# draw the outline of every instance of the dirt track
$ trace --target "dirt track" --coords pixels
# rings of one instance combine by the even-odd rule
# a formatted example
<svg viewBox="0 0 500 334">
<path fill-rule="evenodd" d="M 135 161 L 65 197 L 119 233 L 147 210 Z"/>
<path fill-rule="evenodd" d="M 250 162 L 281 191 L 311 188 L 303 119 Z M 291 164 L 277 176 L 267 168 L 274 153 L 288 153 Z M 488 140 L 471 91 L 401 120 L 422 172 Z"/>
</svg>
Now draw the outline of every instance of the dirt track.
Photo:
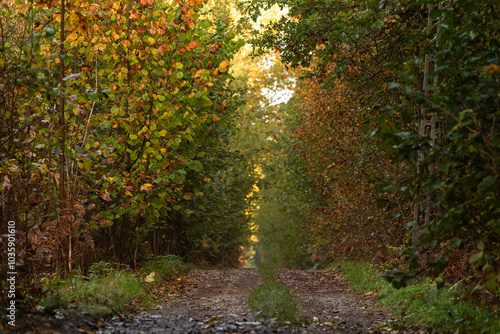
<svg viewBox="0 0 500 334">
<path fill-rule="evenodd" d="M 366 297 L 359 296 L 347 290 L 347 286 L 343 279 L 332 270 L 301 271 L 280 270 L 280 281 L 289 286 L 292 292 L 296 292 L 303 324 L 299 326 L 286 325 L 280 327 L 272 320 L 264 322 L 259 320 L 247 306 L 248 297 L 251 291 L 257 287 L 260 282 L 260 277 L 256 269 L 232 269 L 228 270 L 197 270 L 191 273 L 184 285 L 185 293 L 175 297 L 161 309 L 134 317 L 132 321 L 123 322 L 119 320 L 107 322 L 104 327 L 99 328 L 98 332 L 127 333 L 277 333 L 378 333 L 385 332 L 376 326 L 386 319 L 381 310 L 374 307 L 372 302 Z"/>
<path fill-rule="evenodd" d="M 56 326 L 47 324 L 44 330 L 38 329 L 30 333 L 128 333 L 132 334 L 151 333 L 294 333 L 387 333 L 380 325 L 387 320 L 387 315 L 374 305 L 373 296 L 360 295 L 349 291 L 347 284 L 334 270 L 280 270 L 279 280 L 286 285 L 295 293 L 300 310 L 300 323 L 278 326 L 275 319 L 262 321 L 247 306 L 248 297 L 251 291 L 257 287 L 261 280 L 256 269 L 229 269 L 227 270 L 196 270 L 190 273 L 182 288 L 183 293 L 171 297 L 168 303 L 156 309 L 126 318 L 115 317 L 103 323 L 92 320 L 83 320 L 73 323 L 67 319 Z M 406 333 L 401 331 L 392 333 Z"/>
</svg>

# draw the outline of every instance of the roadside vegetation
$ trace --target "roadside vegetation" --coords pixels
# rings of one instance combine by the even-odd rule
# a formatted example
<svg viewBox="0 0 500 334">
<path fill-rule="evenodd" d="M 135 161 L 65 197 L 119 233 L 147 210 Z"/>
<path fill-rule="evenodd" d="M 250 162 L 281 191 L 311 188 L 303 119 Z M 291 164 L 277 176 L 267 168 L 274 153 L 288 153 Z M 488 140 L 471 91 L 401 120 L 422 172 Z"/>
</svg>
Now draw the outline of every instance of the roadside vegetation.
<svg viewBox="0 0 500 334">
<path fill-rule="evenodd" d="M 376 267 L 365 262 L 357 262 L 350 261 L 330 264 L 329 268 L 336 268 L 349 282 L 354 291 L 377 296 L 377 301 L 382 307 L 390 309 L 393 315 L 399 322 L 388 323 L 387 326 L 393 329 L 398 329 L 398 326 L 417 326 L 421 329 L 438 329 L 445 333 L 485 333 L 491 334 L 500 332 L 500 318 L 497 310 L 486 303 L 479 301 L 475 303 L 469 300 L 465 282 L 458 282 L 452 285 L 446 285 L 441 288 L 437 288 L 443 282 L 441 278 L 435 279 L 425 279 L 402 288 L 396 289 L 385 279 L 383 275 Z"/>
<path fill-rule="evenodd" d="M 147 309 L 167 300 L 169 295 L 176 292 L 176 285 L 189 267 L 176 256 L 158 256 L 150 258 L 140 269 L 134 271 L 128 266 L 117 263 L 98 262 L 90 267 L 88 275 L 75 274 L 63 281 L 58 276 L 51 280 L 46 279 L 45 290 L 45 296 L 41 298 L 40 304 L 47 311 L 52 312 L 56 310 L 63 311 L 73 309 L 79 314 L 85 313 L 99 317 L 103 317 L 118 313 L 124 313 L 140 309 Z"/>
<path fill-rule="evenodd" d="M 207 266 L 232 267 L 240 265 L 243 249 L 252 233 L 250 221 L 256 177 L 253 165 L 229 143 L 237 128 L 237 116 L 242 97 L 232 74 L 234 57 L 245 43 L 227 21 L 218 19 L 229 10 L 224 5 L 201 0 L 120 2 L 116 1 L 33 1 L 7 0 L 0 5 L 0 233 L 1 263 L 7 263 L 7 222 L 16 222 L 16 302 L 20 309 L 33 310 L 42 298 L 48 308 L 68 307 L 87 308 L 96 313 L 122 312 L 129 304 L 149 302 L 140 295 L 161 295 L 160 285 L 178 275 L 162 268 L 171 268 L 172 254 L 185 261 Z M 1 288 L 5 289 L 7 269 L 2 266 L 0 273 Z M 115 263 L 142 267 L 142 272 L 135 272 Z M 8 305 L 7 294 L 0 294 L 0 304 Z M 153 271 L 152 282 L 144 281 Z"/>
</svg>

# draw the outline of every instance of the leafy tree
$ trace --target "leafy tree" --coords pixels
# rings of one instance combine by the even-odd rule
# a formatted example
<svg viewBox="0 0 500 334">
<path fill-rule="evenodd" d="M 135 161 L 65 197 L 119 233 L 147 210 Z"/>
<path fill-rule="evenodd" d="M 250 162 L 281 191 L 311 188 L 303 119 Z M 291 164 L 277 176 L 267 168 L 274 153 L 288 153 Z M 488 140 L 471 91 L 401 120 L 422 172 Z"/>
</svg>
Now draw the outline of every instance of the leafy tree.
<svg viewBox="0 0 500 334">
<path fill-rule="evenodd" d="M 411 261 L 409 270 L 403 273 L 398 271 L 391 272 L 389 277 L 398 285 L 403 284 L 419 273 L 439 273 L 448 268 L 454 249 L 464 249 L 469 252 L 469 264 L 477 269 L 478 288 L 495 289 L 500 282 L 497 269 L 499 240 L 498 227 L 500 217 L 497 209 L 498 173 L 498 128 L 495 120 L 498 101 L 498 13 L 494 2 L 479 3 L 470 1 L 462 1 L 456 4 L 431 2 L 429 17 L 433 20 L 425 33 L 436 41 L 428 43 L 414 61 L 421 62 L 427 55 L 431 55 L 434 66 L 429 72 L 429 78 L 439 78 L 429 90 L 417 88 L 418 79 L 413 76 L 402 76 L 402 85 L 393 83 L 393 87 L 404 87 L 425 110 L 426 114 L 418 113 L 408 105 L 400 104 L 390 109 L 390 113 L 410 116 L 415 124 L 431 114 L 437 122 L 435 133 L 412 133 L 405 131 L 382 131 L 386 136 L 383 146 L 390 145 L 396 158 L 407 160 L 420 156 L 425 157 L 399 180 L 399 184 L 408 183 L 409 179 L 414 178 L 413 194 L 420 200 L 425 199 L 425 209 L 433 216 L 421 228 L 422 235 L 418 248 L 407 249 Z M 470 252 L 472 246 L 478 249 Z"/>
<path fill-rule="evenodd" d="M 301 108 L 305 109 L 298 132 L 309 174 L 329 201 L 335 200 L 358 209 L 339 230 L 354 237 L 359 230 L 351 228 L 361 223 L 365 232 L 379 228 L 380 245 L 387 244 L 385 232 L 391 224 L 377 219 L 374 225 L 362 223 L 365 219 L 386 213 L 397 226 L 393 247 L 409 241 L 410 233 L 422 235 L 416 244 L 408 244 L 409 272 L 394 271 L 388 275 L 397 286 L 418 275 L 453 271 L 448 267 L 453 251 L 462 254 L 477 246 L 477 251 L 469 253 L 469 263 L 477 269 L 476 274 L 482 287 L 493 289 L 498 286 L 498 237 L 497 187 L 497 131 L 495 117 L 498 93 L 498 5 L 494 0 L 480 3 L 466 0 L 455 2 L 428 1 L 424 2 L 336 1 L 313 2 L 303 1 L 255 0 L 247 3 L 247 13 L 256 19 L 261 11 L 275 5 L 288 9 L 288 15 L 270 25 L 253 40 L 259 53 L 270 49 L 278 51 L 283 62 L 294 67 L 302 67 L 307 88 L 317 83 L 316 88 L 304 89 Z M 356 204 L 356 198 L 368 199 L 364 203 L 376 202 L 382 211 L 377 214 Z M 321 89 L 325 95 L 338 93 L 338 102 L 321 97 Z M 363 132 L 375 129 L 373 141 Z M 331 216 L 327 222 L 335 224 L 342 218 Z M 339 180 L 351 182 L 348 187 L 339 187 Z M 453 260 L 467 276 L 467 267 Z M 378 194 L 374 193 L 372 185 L 380 185 Z M 375 142 L 383 150 L 379 154 L 374 148 Z M 326 211 L 333 209 L 331 201 Z M 332 188 L 338 194 L 330 195 Z"/>
<path fill-rule="evenodd" d="M 216 204 L 217 209 L 230 214 L 217 216 L 218 245 L 223 250 L 210 259 L 214 263 L 235 264 L 249 232 L 246 218 L 229 226 L 221 220 L 241 218 L 249 205 L 246 195 L 251 189 L 252 178 L 240 156 L 229 151 L 226 145 L 234 130 L 234 113 L 241 101 L 230 85 L 233 78 L 228 72 L 232 56 L 244 43 L 222 27 L 213 27 L 211 21 L 202 16 L 203 0 L 159 2 L 106 1 L 98 4 L 86 1 L 68 1 L 61 7 L 58 3 L 47 1 L 33 5 L 16 2 L 2 6 L 1 90 L 3 101 L 1 137 L 2 150 L 1 173 L 4 198 L 3 208 L 11 210 L 2 218 L 20 223 L 24 234 L 22 259 L 33 251 L 33 266 L 40 266 L 50 257 L 54 268 L 74 264 L 85 265 L 102 258 L 135 261 L 144 254 L 175 253 L 196 258 L 206 234 L 197 233 L 215 216 L 202 203 Z M 217 235 L 213 228 L 208 235 Z M 227 178 L 224 182 L 211 182 Z"/>
<path fill-rule="evenodd" d="M 299 155 L 305 165 L 310 182 L 314 184 L 317 194 L 314 207 L 309 214 L 309 229 L 318 230 L 317 237 L 312 242 L 316 257 L 325 260 L 332 256 L 350 255 L 356 257 L 370 254 L 381 260 L 388 259 L 393 248 L 386 246 L 399 247 L 406 240 L 404 222 L 409 220 L 411 206 L 407 199 L 384 192 L 378 195 L 376 189 L 386 178 L 398 173 L 399 166 L 391 164 L 384 155 L 377 152 L 375 143 L 364 129 L 378 123 L 381 113 L 379 108 L 397 94 L 385 92 L 387 79 L 396 77 L 395 69 L 381 67 L 386 62 L 392 60 L 399 62 L 408 54 L 411 46 L 394 53 L 395 45 L 400 45 L 403 27 L 414 26 L 418 20 L 418 11 L 406 13 L 400 3 L 389 8 L 375 8 L 373 3 L 345 2 L 326 2 L 312 3 L 304 1 L 285 2 L 275 1 L 252 1 L 247 8 L 248 12 L 256 17 L 262 8 L 278 5 L 288 9 L 288 14 L 278 21 L 268 25 L 267 29 L 253 40 L 261 52 L 270 49 L 278 51 L 283 62 L 293 67 L 302 68 L 302 83 L 298 84 L 295 118 L 291 127 L 296 141 L 289 153 Z M 400 119 L 386 118 L 387 124 L 400 124 Z M 386 202 L 390 207 L 382 211 L 377 208 Z M 388 221 L 383 218 L 394 211 L 394 216 Z"/>
</svg>

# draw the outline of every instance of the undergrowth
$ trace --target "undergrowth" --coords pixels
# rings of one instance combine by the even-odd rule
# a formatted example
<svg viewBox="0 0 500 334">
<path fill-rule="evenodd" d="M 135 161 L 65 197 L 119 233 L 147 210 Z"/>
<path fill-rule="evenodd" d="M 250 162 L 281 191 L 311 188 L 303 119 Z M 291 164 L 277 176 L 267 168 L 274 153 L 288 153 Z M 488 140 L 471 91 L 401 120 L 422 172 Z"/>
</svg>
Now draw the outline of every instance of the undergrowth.
<svg viewBox="0 0 500 334">
<path fill-rule="evenodd" d="M 64 309 L 73 308 L 79 313 L 88 313 L 95 316 L 105 316 L 151 306 L 155 302 L 163 300 L 172 292 L 171 283 L 183 275 L 186 265 L 176 256 L 168 255 L 149 258 L 140 269 L 134 272 L 128 266 L 117 263 L 99 262 L 92 265 L 87 276 L 80 274 L 73 274 L 69 279 L 62 281 L 59 277 L 47 282 L 46 287 L 47 292 L 46 296 L 42 301 L 42 305 L 49 311 L 57 309 Z"/>
<path fill-rule="evenodd" d="M 145 296 L 143 293 L 143 287 L 137 276 L 130 272 L 122 271 L 112 271 L 106 275 L 95 276 L 91 278 L 81 277 L 72 277 L 70 280 L 60 283 L 55 289 L 43 302 L 44 307 L 48 310 L 60 309 L 69 307 L 76 308 L 78 312 L 83 312 L 98 316 L 104 316 L 118 312 L 122 312 L 126 311 L 126 306 L 134 302 L 141 302 L 145 300 Z"/>
<path fill-rule="evenodd" d="M 463 300 L 459 284 L 438 289 L 437 287 L 439 280 L 427 280 L 415 283 L 404 288 L 396 289 L 384 279 L 382 274 L 370 265 L 366 263 L 352 262 L 344 262 L 331 265 L 341 271 L 349 282 L 354 290 L 373 293 L 380 297 L 378 301 L 380 305 L 391 309 L 393 314 L 399 317 L 402 323 L 406 325 L 415 324 L 425 329 L 439 329 L 444 332 L 457 333 L 480 333 L 487 334 L 500 333 L 500 320 L 498 314 L 475 305 L 469 301 Z"/>
<path fill-rule="evenodd" d="M 292 322 L 296 320 L 298 312 L 297 304 L 294 299 L 292 294 L 284 284 L 280 283 L 275 280 L 278 275 L 278 267 L 264 263 L 257 268 L 262 277 L 263 281 L 256 289 L 251 292 L 248 302 L 250 308 L 259 313 L 260 317 L 265 319 L 276 318 L 281 323 L 288 321 Z"/>
</svg>

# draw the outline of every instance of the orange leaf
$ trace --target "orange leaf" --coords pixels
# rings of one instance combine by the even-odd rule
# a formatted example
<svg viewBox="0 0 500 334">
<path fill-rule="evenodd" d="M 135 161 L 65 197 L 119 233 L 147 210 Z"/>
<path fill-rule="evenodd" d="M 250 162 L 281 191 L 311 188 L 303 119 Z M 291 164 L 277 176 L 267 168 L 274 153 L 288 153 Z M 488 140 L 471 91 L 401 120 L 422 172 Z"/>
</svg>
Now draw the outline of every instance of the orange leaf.
<svg viewBox="0 0 500 334">
<path fill-rule="evenodd" d="M 140 189 L 141 191 L 145 191 L 149 193 L 152 189 L 152 185 L 150 183 L 146 183 L 142 185 L 141 185 Z"/>
<path fill-rule="evenodd" d="M 228 68 L 229 64 L 230 63 L 226 60 L 222 61 L 218 68 L 219 72 L 226 72 Z"/>
</svg>

